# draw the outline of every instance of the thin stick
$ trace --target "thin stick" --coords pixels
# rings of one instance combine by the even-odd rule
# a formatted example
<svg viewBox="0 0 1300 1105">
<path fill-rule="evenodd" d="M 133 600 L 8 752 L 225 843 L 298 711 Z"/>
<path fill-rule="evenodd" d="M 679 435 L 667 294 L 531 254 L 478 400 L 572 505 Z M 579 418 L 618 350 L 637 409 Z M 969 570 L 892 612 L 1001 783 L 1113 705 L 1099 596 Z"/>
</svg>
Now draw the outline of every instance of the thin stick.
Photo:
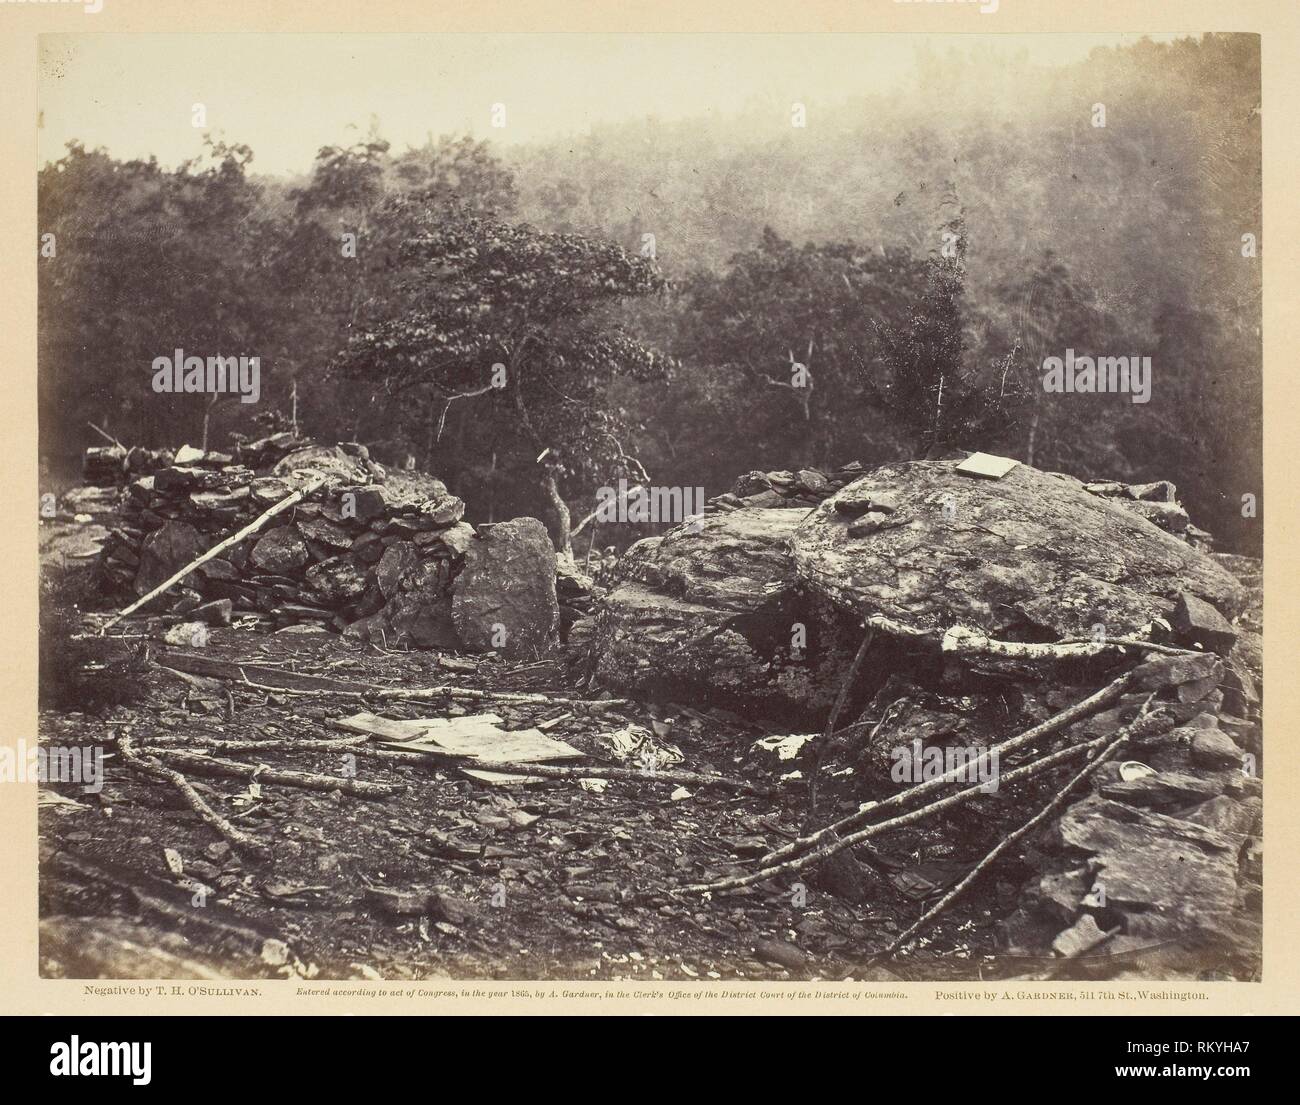
<svg viewBox="0 0 1300 1105">
<path fill-rule="evenodd" d="M 125 762 L 145 774 L 168 782 L 178 790 L 189 807 L 207 824 L 215 830 L 236 849 L 264 857 L 270 853 L 268 847 L 235 827 L 213 810 L 194 789 L 184 776 L 161 763 L 155 758 L 143 756 L 132 746 L 129 727 L 124 727 L 118 736 L 117 747 Z"/>
<path fill-rule="evenodd" d="M 155 738 L 150 745 L 162 751 L 194 751 L 198 749 L 210 749 L 225 753 L 270 750 L 287 750 L 307 752 L 348 749 L 369 739 L 367 735 L 361 734 L 352 737 L 305 741 L 297 738 L 270 738 L 262 740 L 229 740 L 201 737 L 184 740 L 184 744 L 160 742 Z"/>
<path fill-rule="evenodd" d="M 359 797 L 375 798 L 386 797 L 400 793 L 406 788 L 402 785 L 391 785 L 303 772 L 275 770 L 258 765 L 251 765 L 170 749 L 157 751 L 177 761 L 195 773 L 249 779 L 319 791 L 339 791 Z"/>
<path fill-rule="evenodd" d="M 969 768 L 979 771 L 996 751 L 999 757 L 1043 739 L 1101 710 L 1121 697 L 1134 680 L 1133 672 L 1127 672 L 1093 694 L 1021 734 L 991 747 L 969 765 L 960 765 L 931 780 L 924 782 L 847 816 L 818 831 L 799 838 L 775 850 L 759 862 L 765 867 L 801 851 L 815 847 L 825 840 L 853 829 L 887 810 L 907 804 L 959 779 Z"/>
<path fill-rule="evenodd" d="M 101 628 L 101 634 L 122 619 L 133 613 L 186 577 L 203 564 L 214 558 L 223 551 L 237 544 L 259 529 L 269 520 L 300 501 L 323 484 L 325 478 L 321 476 L 275 504 L 251 523 L 213 547 L 105 623 Z"/>
<path fill-rule="evenodd" d="M 816 806 L 818 776 L 826 751 L 826 747 L 835 731 L 836 723 L 855 682 L 862 663 L 875 635 L 875 629 L 869 622 L 865 627 L 864 636 L 838 692 L 821 741 L 815 755 L 810 773 L 808 793 L 808 807 L 810 816 L 814 813 Z"/>
<path fill-rule="evenodd" d="M 999 843 L 955 886 L 937 903 L 901 934 L 882 952 L 870 959 L 872 964 L 891 956 L 940 915 L 994 863 L 1009 848 L 1027 835 L 1059 809 L 1071 792 L 1114 754 L 1129 738 L 1133 726 L 1126 726 L 1094 759 L 1079 770 L 1053 797 L 1040 811 Z M 1145 716 L 1150 697 L 1140 711 L 1138 720 Z"/>
<path fill-rule="evenodd" d="M 361 734 L 352 737 L 310 741 L 305 742 L 294 738 L 281 739 L 277 738 L 259 741 L 228 741 L 216 739 L 198 738 L 183 745 L 154 743 L 149 750 L 164 753 L 175 751 L 192 751 L 200 748 L 235 754 L 243 752 L 256 752 L 264 749 L 289 750 L 301 752 L 340 751 L 369 759 L 413 763 L 422 761 L 426 758 L 417 752 L 404 752 L 377 748 L 367 745 L 369 735 Z"/>
<path fill-rule="evenodd" d="M 125 450 L 125 446 L 120 441 L 103 430 L 92 422 L 87 421 L 87 425 L 98 433 L 106 440 L 120 448 Z"/>
<path fill-rule="evenodd" d="M 327 688 L 291 688 L 257 683 L 245 678 L 233 681 L 250 688 L 276 694 L 308 696 L 333 696 L 349 698 L 373 698 L 424 701 L 445 697 L 467 701 L 493 701 L 508 704 L 582 706 L 601 708 L 630 705 L 630 699 L 579 699 L 556 697 L 544 694 L 505 692 L 447 687 L 408 689 L 373 686 L 365 690 L 351 690 Z M 214 675 L 213 678 L 234 679 L 227 675 Z"/>
<path fill-rule="evenodd" d="M 423 700 L 447 697 L 471 701 L 500 701 L 510 704 L 546 706 L 583 706 L 594 709 L 630 705 L 628 699 L 577 699 L 558 696 L 550 692 L 532 693 L 473 689 L 446 685 L 429 688 L 410 688 L 375 685 L 352 680 L 343 681 L 289 671 L 268 670 L 264 664 L 243 664 L 179 652 L 166 651 L 157 662 L 168 669 L 225 680 L 258 690 L 279 694 L 332 695 L 351 698 L 372 697 Z M 248 670 L 255 676 L 318 681 L 316 686 L 302 686 L 267 684 L 248 678 Z"/>
<path fill-rule="evenodd" d="M 643 783 L 654 782 L 701 786 L 714 786 L 762 795 L 771 794 L 770 789 L 744 780 L 682 771 L 655 771 L 607 766 L 566 766 L 520 762 L 503 762 L 466 758 L 456 758 L 455 767 L 502 774 L 533 776 L 562 779 L 575 779 L 592 778 L 633 781 Z"/>
</svg>

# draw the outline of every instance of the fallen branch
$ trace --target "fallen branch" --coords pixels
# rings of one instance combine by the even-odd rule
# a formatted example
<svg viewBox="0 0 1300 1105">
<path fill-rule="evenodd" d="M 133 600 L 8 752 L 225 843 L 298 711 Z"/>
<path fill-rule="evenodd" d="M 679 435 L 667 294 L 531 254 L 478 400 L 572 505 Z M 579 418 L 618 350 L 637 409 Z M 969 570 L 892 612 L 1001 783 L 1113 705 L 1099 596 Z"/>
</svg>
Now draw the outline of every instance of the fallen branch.
<svg viewBox="0 0 1300 1105">
<path fill-rule="evenodd" d="M 853 829 L 887 810 L 905 805 L 961 778 L 969 770 L 981 771 L 994 752 L 1000 757 L 1041 740 L 1105 708 L 1123 696 L 1135 679 L 1132 672 L 1127 672 L 1093 694 L 1021 734 L 993 746 L 978 757 L 969 765 L 959 765 L 937 777 L 912 787 L 878 803 L 873 803 L 815 832 L 792 841 L 764 857 L 760 864 L 768 866 L 803 850 L 815 847 L 823 841 Z"/>
<path fill-rule="evenodd" d="M 1074 638 L 1047 643 L 1012 642 L 994 640 L 978 630 L 963 626 L 954 626 L 943 635 L 941 646 L 942 652 L 963 655 L 974 655 L 1026 660 L 1059 660 L 1094 657 L 1116 649 L 1136 648 L 1167 654 L 1185 654 L 1191 651 L 1129 638 Z"/>
<path fill-rule="evenodd" d="M 1094 657 L 1114 650 L 1137 649 L 1171 655 L 1199 654 L 1194 651 L 1133 638 L 1068 638 L 1055 642 L 1020 642 L 995 640 L 980 630 L 960 625 L 954 626 L 943 632 L 926 630 L 906 625 L 879 613 L 867 618 L 867 624 L 897 638 L 915 642 L 936 650 L 961 656 L 989 656 L 1008 659 L 1029 660 L 1061 660 Z"/>
<path fill-rule="evenodd" d="M 207 940 L 210 947 L 224 946 L 231 943 L 257 957 L 265 941 L 271 935 L 243 926 L 237 917 L 218 904 L 210 903 L 199 910 L 184 902 L 187 894 L 178 902 L 177 885 L 163 881 L 142 871 L 131 869 L 103 860 L 94 865 L 67 852 L 59 852 L 49 861 L 52 871 L 78 881 L 74 885 L 97 884 L 109 890 L 128 894 L 140 909 L 171 921 L 183 932 L 191 926 L 199 927 L 216 936 Z M 151 890 L 141 889 L 139 882 L 147 882 Z"/>
<path fill-rule="evenodd" d="M 424 701 L 442 698 L 465 701 L 490 701 L 516 705 L 621 706 L 630 704 L 630 700 L 620 699 L 590 700 L 554 697 L 543 694 L 512 692 L 501 692 L 449 687 L 414 689 L 376 687 L 363 691 L 323 689 L 295 689 L 256 683 L 245 678 L 241 684 L 250 688 L 279 694 L 302 695 L 332 695 L 340 697 L 394 699 L 416 701 Z"/>
<path fill-rule="evenodd" d="M 202 820 L 221 835 L 234 848 L 263 857 L 269 855 L 269 849 L 263 844 L 234 826 L 214 811 L 194 789 L 184 776 L 151 757 L 142 756 L 132 745 L 129 726 L 120 731 L 117 741 L 117 747 L 125 762 L 144 774 L 168 782 L 178 790 L 186 803 Z"/>
<path fill-rule="evenodd" d="M 521 775 L 548 778 L 581 780 L 587 778 L 632 781 L 641 783 L 654 782 L 700 786 L 714 786 L 766 796 L 772 793 L 771 789 L 745 780 L 683 771 L 650 771 L 641 769 L 594 765 L 582 766 L 565 766 L 527 762 L 504 762 L 456 757 L 455 767 L 507 775 Z M 430 758 L 438 758 L 437 750 L 429 750 Z"/>
<path fill-rule="evenodd" d="M 256 519 L 240 530 L 217 544 L 106 622 L 100 629 L 101 634 L 119 621 L 135 612 L 185 578 L 203 564 L 216 557 L 222 552 L 236 545 L 259 529 L 268 521 L 303 499 L 323 484 L 325 477 L 318 477 L 275 504 Z"/>
<path fill-rule="evenodd" d="M 914 824 L 984 794 L 984 786 L 978 784 L 905 814 L 869 826 L 847 836 L 838 837 L 828 828 L 820 833 L 821 844 L 814 850 L 743 876 L 736 876 L 707 884 L 696 884 L 680 888 L 676 893 L 721 893 L 741 888 L 817 864 L 845 849 L 855 847 L 882 833 Z M 1098 749 L 1111 739 L 1110 735 L 1063 749 L 1002 775 L 999 781 L 1000 786 L 1019 782 L 1047 771 L 1084 753 Z"/>
<path fill-rule="evenodd" d="M 916 823 L 955 806 L 964 803 L 985 792 L 983 784 L 978 784 L 895 818 L 874 824 L 845 837 L 832 839 L 814 851 L 747 875 L 721 880 L 712 884 L 700 884 L 683 888 L 680 892 L 720 892 L 739 888 L 818 863 L 844 849 L 856 846 L 884 832 Z M 1000 776 L 999 786 L 1012 784 L 1042 773 L 1082 754 L 1099 750 L 1115 738 L 1108 734 L 1084 743 L 1064 748 Z M 1147 733 L 1155 725 L 1170 727 L 1173 723 L 1167 719 L 1138 717 L 1118 732 L 1127 739 L 1137 732 Z M 869 812 L 875 812 L 882 807 L 882 803 Z"/>
<path fill-rule="evenodd" d="M 447 698 L 469 701 L 491 701 L 517 705 L 558 706 L 580 706 L 598 709 L 630 705 L 629 699 L 581 699 L 557 696 L 549 693 L 509 692 L 445 686 L 426 688 L 390 687 L 309 675 L 208 657 L 167 651 L 156 660 L 160 666 L 175 672 L 187 672 L 227 681 L 269 693 L 280 694 L 414 700 L 418 701 Z"/>
<path fill-rule="evenodd" d="M 1039 812 L 995 846 L 977 865 L 938 902 L 892 942 L 884 951 L 873 957 L 869 962 L 873 964 L 892 955 L 911 940 L 942 913 L 984 873 L 1007 850 L 1031 832 L 1059 809 L 1071 792 L 1112 756 L 1129 738 L 1134 726 L 1145 716 L 1153 694 L 1147 699 L 1133 724 L 1122 729 L 1093 760 L 1078 771 Z"/>
<path fill-rule="evenodd" d="M 184 743 L 160 743 L 156 737 L 151 742 L 151 747 L 163 752 L 182 751 L 195 752 L 199 749 L 209 749 L 220 752 L 232 753 L 269 750 L 280 750 L 308 752 L 338 750 L 353 750 L 356 745 L 363 743 L 368 739 L 364 734 L 350 737 L 306 741 L 296 738 L 270 738 L 262 740 L 228 740 L 203 737 L 184 738 Z"/>
<path fill-rule="evenodd" d="M 158 751 L 198 774 L 242 778 L 268 783 L 326 792 L 337 790 L 358 797 L 374 798 L 385 797 L 400 793 L 406 788 L 402 785 L 384 784 L 303 772 L 277 770 L 258 765 L 251 765 L 170 749 Z"/>
<path fill-rule="evenodd" d="M 361 758 L 394 762 L 416 763 L 424 759 L 419 753 L 382 749 L 368 744 L 369 737 L 364 734 L 345 738 L 305 741 L 293 738 L 280 739 L 233 741 L 202 738 L 188 741 L 183 745 L 173 744 L 158 744 L 156 740 L 147 751 L 163 753 L 191 751 L 205 749 L 234 754 L 245 752 L 257 752 L 268 749 L 301 752 L 334 751 L 355 755 Z"/>
</svg>

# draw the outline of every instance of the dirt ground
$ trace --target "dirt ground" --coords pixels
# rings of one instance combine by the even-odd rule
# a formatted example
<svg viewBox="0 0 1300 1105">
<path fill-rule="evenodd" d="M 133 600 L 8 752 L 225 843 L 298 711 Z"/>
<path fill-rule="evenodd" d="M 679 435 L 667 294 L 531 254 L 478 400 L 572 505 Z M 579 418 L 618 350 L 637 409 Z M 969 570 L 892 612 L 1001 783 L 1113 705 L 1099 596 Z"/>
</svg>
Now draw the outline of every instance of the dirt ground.
<svg viewBox="0 0 1300 1105">
<path fill-rule="evenodd" d="M 76 783 L 50 787 L 82 806 L 48 805 L 41 809 L 41 913 L 76 929 L 162 948 L 183 964 L 235 977 L 611 979 L 969 979 L 1031 975 L 1038 965 L 995 955 L 995 922 L 1014 907 L 1017 886 L 1030 869 L 1014 859 L 984 880 L 909 951 L 878 967 L 865 962 L 922 913 L 927 901 L 904 894 L 890 877 L 913 868 L 946 871 L 948 886 L 1024 815 L 1013 794 L 981 800 L 962 816 L 891 836 L 861 869 L 856 903 L 829 892 L 834 872 L 760 884 L 729 896 L 671 895 L 674 888 L 749 870 L 755 856 L 800 832 L 807 802 L 806 782 L 754 742 L 769 733 L 727 713 L 682 707 L 520 706 L 372 701 L 321 694 L 289 694 L 173 673 L 148 663 L 144 701 L 94 714 L 43 712 L 41 737 L 48 744 L 105 747 L 103 790 L 86 795 Z M 173 786 L 138 773 L 114 753 L 113 740 L 127 725 L 135 746 L 203 747 L 203 740 L 295 740 L 301 747 L 216 753 L 245 763 L 345 776 L 342 750 L 312 750 L 313 742 L 343 736 L 329 722 L 361 709 L 394 718 L 448 716 L 494 709 L 512 729 L 571 714 L 548 731 L 602 763 L 618 764 L 603 736 L 630 723 L 654 729 L 685 755 L 679 770 L 720 773 L 776 787 L 771 797 L 706 786 L 674 799 L 675 785 L 652 778 L 611 782 L 598 794 L 569 779 L 501 789 L 472 780 L 445 764 L 356 761 L 356 779 L 401 785 L 401 793 L 377 799 L 234 779 L 189 777 L 213 808 L 270 848 L 269 859 L 237 854 L 184 804 Z M 364 650 L 328 633 L 268 635 L 233 628 L 214 631 L 204 655 L 297 672 L 403 687 L 461 686 L 574 694 L 558 661 L 511 668 L 493 658 L 449 672 L 435 653 Z M 84 977 L 110 968 L 52 936 L 43 941 L 42 972 L 51 976 Z M 144 643 L 126 639 L 105 647 L 140 650 Z"/>
</svg>

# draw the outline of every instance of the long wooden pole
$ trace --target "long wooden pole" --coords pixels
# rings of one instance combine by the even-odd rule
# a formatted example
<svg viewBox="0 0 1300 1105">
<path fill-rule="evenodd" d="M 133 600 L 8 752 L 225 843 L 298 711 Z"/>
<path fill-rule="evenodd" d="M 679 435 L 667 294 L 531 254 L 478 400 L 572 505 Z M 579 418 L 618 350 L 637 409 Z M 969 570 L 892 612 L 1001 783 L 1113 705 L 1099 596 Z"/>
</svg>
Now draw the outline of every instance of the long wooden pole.
<svg viewBox="0 0 1300 1105">
<path fill-rule="evenodd" d="M 236 545 L 259 529 L 269 520 L 302 500 L 321 486 L 324 481 L 324 476 L 310 482 L 277 503 L 248 525 L 204 553 L 188 565 L 120 612 L 103 625 L 100 630 L 101 635 L 119 621 L 135 612 L 185 578 L 203 564 L 214 558 L 227 549 Z"/>
<path fill-rule="evenodd" d="M 881 801 L 872 803 L 815 832 L 791 841 L 762 858 L 760 866 L 771 866 L 799 852 L 817 847 L 824 841 L 836 838 L 889 810 L 911 802 L 966 776 L 968 766 L 971 771 L 983 771 L 994 753 L 1003 756 L 1024 747 L 1030 746 L 1098 712 L 1119 699 L 1136 680 L 1131 671 L 1123 674 L 1101 689 L 1043 722 L 984 751 L 970 765 L 959 765 L 936 777 L 918 784 Z"/>
</svg>

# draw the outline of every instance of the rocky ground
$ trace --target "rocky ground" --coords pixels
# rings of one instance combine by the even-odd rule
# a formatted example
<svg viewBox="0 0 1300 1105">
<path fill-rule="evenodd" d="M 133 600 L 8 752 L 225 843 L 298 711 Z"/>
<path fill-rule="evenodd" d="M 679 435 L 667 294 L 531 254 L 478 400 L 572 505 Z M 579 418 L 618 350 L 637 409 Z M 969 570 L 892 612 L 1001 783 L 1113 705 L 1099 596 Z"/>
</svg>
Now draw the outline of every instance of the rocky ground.
<svg viewBox="0 0 1300 1105">
<path fill-rule="evenodd" d="M 539 580 L 531 533 L 484 531 L 433 583 L 430 601 L 476 611 L 454 630 L 464 639 L 507 609 L 512 628 L 564 624 L 567 646 L 512 655 L 413 650 L 398 636 L 328 632 L 320 618 L 279 626 L 252 594 L 247 617 L 205 628 L 201 648 L 173 632 L 196 609 L 191 595 L 83 643 L 93 668 L 139 693 L 41 711 L 45 746 L 101 746 L 107 753 L 102 791 L 53 782 L 41 792 L 42 971 L 54 976 L 745 979 L 1258 978 L 1263 743 L 1259 726 L 1260 578 L 1256 561 L 1210 555 L 1165 485 L 1088 484 L 1023 468 L 998 481 L 972 480 L 948 460 L 859 471 L 752 474 L 695 521 L 632 548 L 594 604 L 570 570 Z M 905 788 L 889 771 L 897 747 L 983 748 L 1039 725 L 1112 684 L 1116 694 L 1071 726 L 1008 755 L 1003 773 L 1078 741 L 1131 738 L 1023 841 L 1011 835 L 1058 793 L 1083 760 L 1044 770 L 814 862 L 715 893 L 688 888 L 752 874 L 771 850 Z M 388 752 L 338 723 L 363 711 L 388 719 L 452 720 L 491 711 L 511 734 L 544 733 L 582 754 L 573 775 L 506 787 L 464 772 L 449 756 Z M 348 538 L 383 548 L 380 558 L 312 549 L 295 572 L 345 556 L 363 588 L 423 601 L 419 563 L 399 573 L 407 518 L 428 513 L 415 501 Z M 1018 843 L 903 947 L 879 955 L 1009 837 Z M 49 522 L 46 559 L 86 565 L 89 525 Z M 176 785 L 131 758 L 153 754 L 180 770 L 224 830 L 201 818 Z M 149 507 L 188 513 L 201 487 L 160 503 L 155 476 Z M 249 765 L 242 776 L 212 775 L 195 756 Z M 288 519 L 300 538 L 330 505 Z M 1165 642 L 1148 649 L 1107 644 L 1105 636 Z M 351 593 L 343 627 L 370 616 Z M 384 560 L 394 561 L 393 594 L 380 585 Z M 682 783 L 676 771 L 732 781 Z M 235 565 L 255 587 L 279 585 Z M 392 695 L 435 687 L 421 702 Z M 604 766 L 627 777 L 594 780 Z"/>
<path fill-rule="evenodd" d="M 204 971 L 247 977 L 396 978 L 710 978 L 974 977 L 1020 972 L 1024 962 L 995 957 L 995 922 L 1015 900 L 1006 876 L 975 895 L 903 962 L 865 972 L 858 966 L 918 914 L 920 903 L 892 886 L 890 868 L 865 869 L 876 891 L 865 909 L 816 886 L 764 886 L 727 899 L 653 900 L 675 886 L 742 870 L 757 852 L 798 832 L 806 790 L 775 753 L 753 745 L 770 734 L 725 712 L 666 707 L 498 708 L 511 728 L 572 714 L 550 731 L 600 762 L 619 763 L 604 735 L 634 726 L 652 742 L 684 750 L 683 768 L 737 775 L 777 787 L 772 797 L 701 788 L 676 799 L 671 783 L 611 781 L 601 793 L 566 780 L 507 790 L 481 785 L 440 766 L 362 762 L 358 778 L 400 786 L 401 793 L 375 800 L 230 780 L 191 780 L 215 808 L 272 849 L 267 861 L 240 856 L 184 806 L 171 788 L 129 770 L 111 751 L 115 735 L 129 725 L 135 743 L 202 747 L 205 740 L 275 741 L 290 737 L 302 747 L 238 754 L 246 763 L 342 775 L 341 753 L 311 751 L 312 742 L 340 736 L 329 723 L 360 708 L 355 699 L 275 694 L 154 669 L 146 676 L 147 699 L 104 715 L 44 712 L 41 738 L 49 744 L 102 744 L 108 752 L 103 790 L 95 796 L 63 783 L 50 788 L 78 805 L 48 804 L 41 809 L 43 970 L 54 976 L 104 972 L 199 976 Z M 376 683 L 431 686 L 443 683 L 529 690 L 561 683 L 556 665 L 514 667 L 483 660 L 471 672 L 447 671 L 432 653 L 383 653 L 324 633 L 264 635 L 224 628 L 213 632 L 207 655 Z M 896 871 L 936 862 L 960 866 L 996 837 L 998 821 L 980 817 L 907 835 L 889 845 Z M 375 703 L 368 707 L 391 717 L 465 714 L 467 706 Z"/>
</svg>

